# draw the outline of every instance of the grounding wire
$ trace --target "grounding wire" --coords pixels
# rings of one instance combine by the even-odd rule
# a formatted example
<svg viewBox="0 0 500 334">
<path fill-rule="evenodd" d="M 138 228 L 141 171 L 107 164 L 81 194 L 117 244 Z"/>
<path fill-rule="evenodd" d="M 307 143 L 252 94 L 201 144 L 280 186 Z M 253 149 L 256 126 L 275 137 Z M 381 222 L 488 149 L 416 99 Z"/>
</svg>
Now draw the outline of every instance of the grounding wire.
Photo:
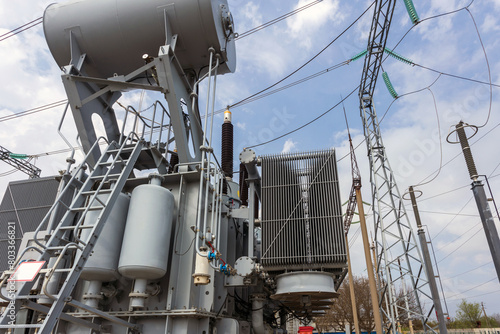
<svg viewBox="0 0 500 334">
<path fill-rule="evenodd" d="M 295 70 L 283 78 L 271 85 L 248 97 L 233 104 L 227 107 L 234 107 L 241 104 L 247 100 L 259 95 L 272 88 L 284 81 L 299 71 L 313 61 L 349 30 L 353 26 L 362 18 L 375 3 L 374 0 L 369 7 L 359 16 L 346 28 L 322 49 L 311 58 Z"/>
</svg>

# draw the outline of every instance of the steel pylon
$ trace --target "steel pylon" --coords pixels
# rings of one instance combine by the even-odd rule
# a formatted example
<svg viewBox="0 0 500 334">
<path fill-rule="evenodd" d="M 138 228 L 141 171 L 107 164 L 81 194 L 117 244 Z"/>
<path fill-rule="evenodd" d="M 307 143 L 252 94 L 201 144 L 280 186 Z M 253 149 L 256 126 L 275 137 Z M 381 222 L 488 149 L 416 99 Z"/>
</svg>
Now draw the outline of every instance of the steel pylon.
<svg viewBox="0 0 500 334">
<path fill-rule="evenodd" d="M 434 308 L 429 288 L 429 279 L 435 279 L 426 275 L 423 258 L 404 206 L 402 202 L 402 196 L 397 186 L 394 174 L 390 166 L 382 139 L 379 122 L 373 100 L 373 95 L 382 61 L 396 0 L 377 0 L 375 8 L 359 91 L 360 105 L 360 112 L 363 123 L 370 167 L 370 183 L 373 203 L 372 207 L 374 216 L 374 238 L 376 253 L 376 271 L 378 280 L 379 300 L 386 331 L 397 332 L 400 323 L 410 319 L 421 321 L 425 331 L 436 331 L 427 324 Z M 401 289 L 404 285 L 410 283 L 411 289 Z"/>
</svg>

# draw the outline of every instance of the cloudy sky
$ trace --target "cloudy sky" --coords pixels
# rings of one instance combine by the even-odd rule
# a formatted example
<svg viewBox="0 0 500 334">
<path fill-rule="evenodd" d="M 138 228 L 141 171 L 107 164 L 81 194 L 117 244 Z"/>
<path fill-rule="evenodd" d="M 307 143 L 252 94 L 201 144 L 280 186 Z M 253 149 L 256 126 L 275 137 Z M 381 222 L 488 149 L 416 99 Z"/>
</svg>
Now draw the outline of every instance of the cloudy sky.
<svg viewBox="0 0 500 334">
<path fill-rule="evenodd" d="M 489 176 L 493 194 L 500 202 L 500 150 L 498 143 L 500 136 L 499 94 L 500 52 L 500 0 L 476 0 L 465 10 L 470 1 L 448 0 L 416 0 L 415 6 L 422 22 L 413 27 L 402 1 L 397 2 L 387 46 L 392 50 L 401 39 L 395 51 L 418 65 L 412 66 L 390 57 L 382 64 L 400 98 L 394 101 L 380 77 L 374 98 L 390 163 L 395 173 L 399 189 L 403 194 L 410 185 L 418 185 L 423 194 L 418 201 L 423 222 L 427 227 L 435 253 L 450 315 L 455 316 L 456 305 L 463 297 L 472 302 L 484 302 L 487 313 L 500 313 L 500 287 L 471 190 L 467 169 L 459 147 L 445 142 L 450 129 L 461 120 L 479 127 L 477 134 L 470 140 L 479 173 Z M 243 147 L 256 145 L 284 135 L 281 139 L 254 148 L 258 155 L 285 152 L 297 152 L 336 147 L 338 160 L 348 153 L 347 131 L 342 108 L 337 107 L 301 130 L 287 134 L 329 110 L 343 98 L 354 92 L 345 102 L 349 125 L 362 175 L 364 200 L 371 203 L 369 184 L 370 175 L 357 95 L 364 59 L 337 66 L 366 48 L 372 13 L 371 9 L 343 35 L 309 64 L 275 88 L 280 88 L 317 73 L 323 73 L 309 80 L 255 101 L 232 109 L 235 132 L 235 158 Z M 42 169 L 42 176 L 50 176 L 65 168 L 67 153 L 44 155 L 67 147 L 56 131 L 64 108 L 59 107 L 12 119 L 4 117 L 65 99 L 60 73 L 46 45 L 41 25 L 0 42 L 0 75 L 3 83 L 0 89 L 0 145 L 14 152 L 39 156 L 34 163 Z M 280 80 L 307 62 L 341 33 L 370 5 L 370 1 L 324 0 L 307 10 L 237 41 L 237 72 L 219 77 L 216 110 L 235 103 Z M 228 0 L 238 30 L 240 34 L 311 2 L 307 0 Z M 40 17 L 51 0 L 0 0 L 0 35 Z M 364 275 L 364 260 L 358 224 L 349 231 L 355 274 Z M 159 97 L 135 91 L 124 95 L 121 102 L 142 109 Z M 347 200 L 351 182 L 349 158 L 339 161 L 342 201 Z M 76 136 L 72 118 L 67 118 L 62 131 L 74 146 Z M 4 192 L 9 181 L 27 178 L 20 172 L 0 177 L 0 194 Z M 0 164 L 0 175 L 9 174 L 11 166 Z M 219 131 L 223 115 L 216 115 L 215 131 Z M 405 202 L 411 223 L 415 227 L 410 204 Z M 220 138 L 215 136 L 213 146 L 219 152 Z M 367 220 L 372 230 L 371 214 Z M 452 15 L 437 16 L 455 11 Z M 493 85 L 490 92 L 490 74 Z"/>
</svg>

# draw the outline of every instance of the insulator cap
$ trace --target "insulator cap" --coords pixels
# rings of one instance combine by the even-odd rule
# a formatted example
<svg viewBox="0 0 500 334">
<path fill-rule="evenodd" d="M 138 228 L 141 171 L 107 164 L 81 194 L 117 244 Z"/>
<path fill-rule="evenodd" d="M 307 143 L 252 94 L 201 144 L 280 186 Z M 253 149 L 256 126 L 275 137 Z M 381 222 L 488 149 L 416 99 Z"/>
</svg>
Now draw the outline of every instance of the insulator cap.
<svg viewBox="0 0 500 334">
<path fill-rule="evenodd" d="M 224 113 L 224 123 L 231 123 L 232 121 L 232 115 L 230 111 L 228 110 L 227 109 Z"/>
</svg>

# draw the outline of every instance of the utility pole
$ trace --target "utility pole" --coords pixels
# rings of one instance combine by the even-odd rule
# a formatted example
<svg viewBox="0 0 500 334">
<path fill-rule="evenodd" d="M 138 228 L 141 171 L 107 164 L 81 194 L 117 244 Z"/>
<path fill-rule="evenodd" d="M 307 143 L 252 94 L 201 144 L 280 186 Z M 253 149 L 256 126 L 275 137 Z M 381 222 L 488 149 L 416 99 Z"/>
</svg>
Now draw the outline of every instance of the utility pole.
<svg viewBox="0 0 500 334">
<path fill-rule="evenodd" d="M 472 155 L 467 136 L 465 132 L 465 127 L 471 126 L 460 121 L 455 127 L 462 149 L 469 173 L 472 180 L 472 189 L 480 215 L 486 236 L 499 281 L 500 281 L 500 239 L 495 224 L 484 189 L 484 186 L 478 175 L 474 160 Z"/>
<path fill-rule="evenodd" d="M 416 200 L 415 194 L 413 186 L 409 186 L 409 192 L 416 221 L 418 230 L 417 231 L 420 241 L 421 250 L 423 254 L 424 259 L 424 263 L 427 275 L 436 314 L 438 322 L 440 334 L 447 334 L 447 329 L 442 307 L 437 285 L 435 280 L 435 276 L 428 247 L 424 229 L 423 229 Z"/>
<path fill-rule="evenodd" d="M 490 328 L 490 323 L 484 307 L 484 303 L 482 301 L 481 303 L 482 311 L 483 311 L 486 321 L 488 327 Z"/>
</svg>

